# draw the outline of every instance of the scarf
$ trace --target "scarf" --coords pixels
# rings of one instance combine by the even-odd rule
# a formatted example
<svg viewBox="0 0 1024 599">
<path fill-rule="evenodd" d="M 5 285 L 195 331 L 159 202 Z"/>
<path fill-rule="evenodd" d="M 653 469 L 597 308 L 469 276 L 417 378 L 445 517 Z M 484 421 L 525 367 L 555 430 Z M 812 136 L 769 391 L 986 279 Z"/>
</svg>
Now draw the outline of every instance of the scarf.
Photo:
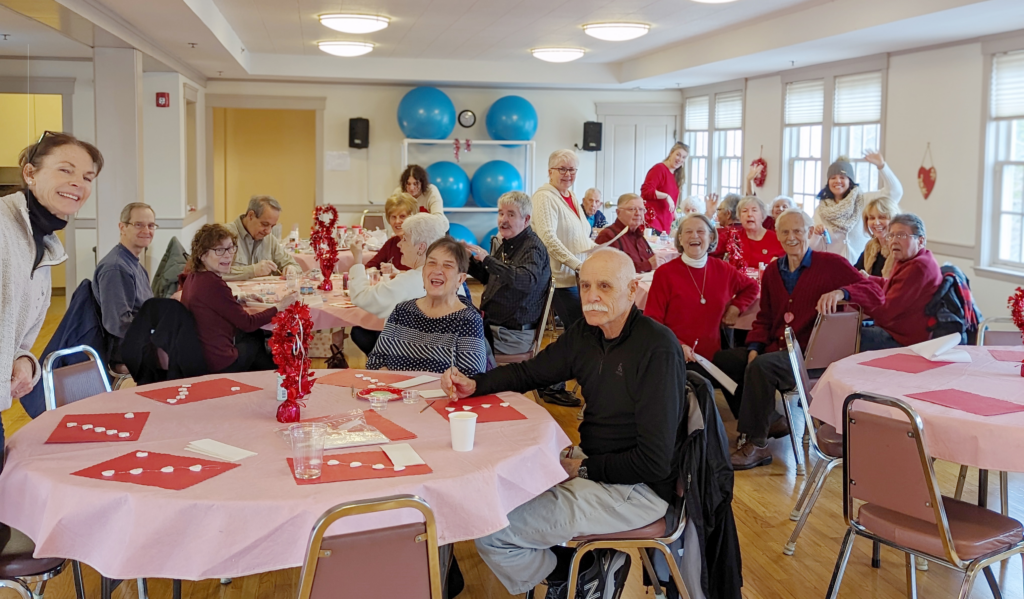
<svg viewBox="0 0 1024 599">
<path fill-rule="evenodd" d="M 876 238 L 872 237 L 865 246 L 864 255 L 864 270 L 871 274 L 873 266 L 880 255 L 885 260 L 882 271 L 882 277 L 886 279 L 890 278 L 896 262 L 888 247 L 884 247 Z"/>
<path fill-rule="evenodd" d="M 693 259 L 688 256 L 684 253 L 681 253 L 680 257 L 683 262 L 688 266 L 692 268 L 704 268 L 706 265 L 708 257 L 706 252 L 701 258 L 697 259 Z"/>
<path fill-rule="evenodd" d="M 35 247 L 35 257 L 33 265 L 33 271 L 38 267 L 42 260 L 45 251 L 44 238 L 58 230 L 64 229 L 67 225 L 66 220 L 53 214 L 42 205 L 27 187 L 24 191 L 26 197 L 30 224 Z"/>
<path fill-rule="evenodd" d="M 862 211 L 864 202 L 864 198 L 859 186 L 852 188 L 846 197 L 840 200 L 832 199 L 822 199 L 816 209 L 816 213 L 829 230 L 848 233 L 855 227 L 860 225 Z"/>
</svg>

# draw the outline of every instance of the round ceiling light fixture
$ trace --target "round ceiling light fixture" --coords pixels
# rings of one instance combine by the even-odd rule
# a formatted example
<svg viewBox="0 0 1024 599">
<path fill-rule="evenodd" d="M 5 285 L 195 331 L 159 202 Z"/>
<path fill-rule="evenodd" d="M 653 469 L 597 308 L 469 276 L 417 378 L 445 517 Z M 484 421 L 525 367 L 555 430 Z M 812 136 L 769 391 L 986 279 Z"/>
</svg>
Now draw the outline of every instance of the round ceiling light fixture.
<svg viewBox="0 0 1024 599">
<path fill-rule="evenodd" d="M 581 48 L 561 47 L 549 47 L 545 48 L 535 48 L 530 50 L 534 57 L 544 61 L 558 63 L 570 62 L 578 59 L 585 55 L 585 50 Z"/>
<path fill-rule="evenodd" d="M 326 14 L 319 17 L 320 22 L 325 26 L 340 32 L 352 34 L 364 34 L 371 33 L 382 30 L 389 25 L 390 19 L 387 17 L 372 15 L 348 14 Z"/>
<path fill-rule="evenodd" d="M 582 25 L 584 32 L 592 37 L 606 41 L 626 41 L 638 38 L 648 33 L 651 25 L 642 23 L 608 22 L 610 23 L 594 23 Z"/>
<path fill-rule="evenodd" d="M 354 57 L 364 55 L 372 51 L 375 45 L 367 42 L 341 41 L 325 41 L 318 44 L 319 49 L 329 54 L 344 57 Z"/>
</svg>

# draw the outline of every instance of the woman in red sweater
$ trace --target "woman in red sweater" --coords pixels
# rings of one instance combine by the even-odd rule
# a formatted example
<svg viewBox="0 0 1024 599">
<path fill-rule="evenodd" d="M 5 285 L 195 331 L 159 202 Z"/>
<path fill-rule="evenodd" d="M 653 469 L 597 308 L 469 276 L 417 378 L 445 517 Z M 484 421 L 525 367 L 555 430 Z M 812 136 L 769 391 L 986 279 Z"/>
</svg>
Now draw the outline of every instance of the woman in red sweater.
<svg viewBox="0 0 1024 599">
<path fill-rule="evenodd" d="M 676 142 L 671 149 L 667 158 L 652 167 L 647 174 L 644 182 L 641 187 L 641 195 L 647 207 L 647 225 L 659 232 L 668 232 L 672 226 L 676 203 L 685 180 L 685 162 L 688 156 L 689 148 L 686 144 Z"/>
<path fill-rule="evenodd" d="M 737 210 L 740 224 L 743 228 L 743 232 L 740 236 L 744 262 L 747 267 L 757 269 L 762 264 L 766 266 L 774 259 L 786 255 L 775 231 L 766 229 L 764 225 L 766 210 L 760 199 L 755 196 L 746 196 L 738 203 Z"/>
<path fill-rule="evenodd" d="M 394 234 L 388 239 L 377 253 L 365 264 L 365 268 L 379 268 L 382 263 L 391 263 L 396 271 L 405 271 L 410 269 L 401 261 L 402 253 L 398 246 L 402 233 L 402 225 L 409 216 L 417 213 L 418 206 L 417 201 L 412 195 L 403 192 L 395 194 L 388 198 L 385 204 L 385 215 Z"/>
<path fill-rule="evenodd" d="M 191 270 L 184 282 L 181 301 L 193 315 L 207 366 L 211 373 L 256 371 L 274 369 L 275 365 L 265 343 L 265 336 L 261 330 L 276 314 L 297 299 L 297 294 L 290 294 L 275 306 L 254 314 L 247 312 L 236 300 L 222 276 L 229 273 L 237 247 L 237 237 L 221 224 L 203 225 L 193 238 L 188 266 Z"/>
</svg>

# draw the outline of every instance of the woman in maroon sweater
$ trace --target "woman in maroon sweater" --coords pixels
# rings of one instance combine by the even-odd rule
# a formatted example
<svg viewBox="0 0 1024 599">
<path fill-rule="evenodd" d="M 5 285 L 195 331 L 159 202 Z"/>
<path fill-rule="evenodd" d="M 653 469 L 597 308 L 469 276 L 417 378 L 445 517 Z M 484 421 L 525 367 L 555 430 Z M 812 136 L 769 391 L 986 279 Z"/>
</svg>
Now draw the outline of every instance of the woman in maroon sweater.
<svg viewBox="0 0 1024 599">
<path fill-rule="evenodd" d="M 390 196 L 385 204 L 385 215 L 393 231 L 393 236 L 389 238 L 377 253 L 365 264 L 365 268 L 378 268 L 383 263 L 390 263 L 397 271 L 405 271 L 410 269 L 401 260 L 402 253 L 398 246 L 402 233 L 402 226 L 406 218 L 417 213 L 417 201 L 412 195 L 403 192 Z"/>
<path fill-rule="evenodd" d="M 289 295 L 275 306 L 254 314 L 247 312 L 236 300 L 222 276 L 229 273 L 237 246 L 237 237 L 221 224 L 207 224 L 198 231 L 193 239 L 189 261 L 190 272 L 184 282 L 181 300 L 193 315 L 207 365 L 211 373 L 269 370 L 275 368 L 271 355 L 266 349 L 265 336 L 261 330 L 276 314 L 297 299 L 296 294 Z"/>
<path fill-rule="evenodd" d="M 685 181 L 685 173 L 684 166 L 690 148 L 684 143 L 676 143 L 672 147 L 668 156 L 665 160 L 655 165 L 649 170 L 641 187 L 641 195 L 647 207 L 647 225 L 660 232 L 667 232 L 671 229 L 677 200 Z"/>
</svg>

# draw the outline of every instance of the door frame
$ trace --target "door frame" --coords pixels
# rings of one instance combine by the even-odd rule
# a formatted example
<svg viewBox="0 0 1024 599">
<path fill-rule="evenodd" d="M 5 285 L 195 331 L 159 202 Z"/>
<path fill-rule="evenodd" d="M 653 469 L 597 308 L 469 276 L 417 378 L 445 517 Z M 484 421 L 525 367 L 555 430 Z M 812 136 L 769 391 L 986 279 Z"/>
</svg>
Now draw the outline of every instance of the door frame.
<svg viewBox="0 0 1024 599">
<path fill-rule="evenodd" d="M 607 117 L 611 116 L 660 117 L 674 117 L 674 136 L 677 142 L 680 138 L 681 126 L 684 105 L 681 97 L 679 103 L 596 103 L 596 112 L 598 122 L 602 123 L 602 134 Z M 602 151 L 596 161 L 595 180 L 604 186 L 607 155 L 602 138 Z M 605 204 L 609 201 L 606 197 Z"/>
</svg>

